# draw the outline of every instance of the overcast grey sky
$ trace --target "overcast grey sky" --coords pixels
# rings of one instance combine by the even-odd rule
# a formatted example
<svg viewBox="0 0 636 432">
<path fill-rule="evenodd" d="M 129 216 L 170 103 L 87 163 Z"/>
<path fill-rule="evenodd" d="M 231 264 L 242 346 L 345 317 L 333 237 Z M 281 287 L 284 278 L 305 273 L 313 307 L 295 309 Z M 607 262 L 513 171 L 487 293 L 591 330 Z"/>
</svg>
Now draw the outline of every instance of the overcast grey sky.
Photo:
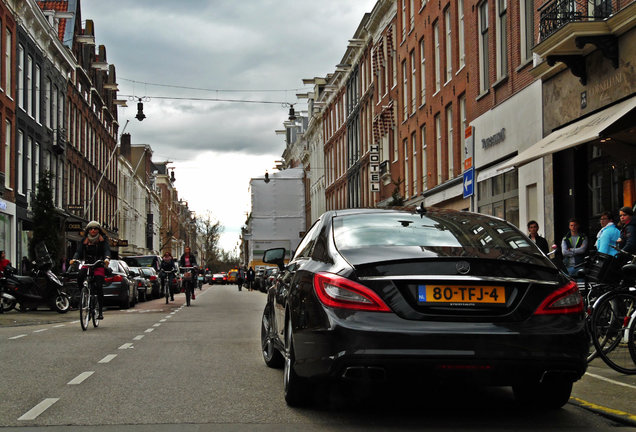
<svg viewBox="0 0 636 432">
<path fill-rule="evenodd" d="M 284 147 L 283 137 L 275 135 L 274 131 L 281 128 L 289 110 L 278 102 L 296 103 L 295 94 L 310 89 L 303 86 L 302 79 L 323 76 L 334 71 L 365 12 L 372 10 L 376 0 L 181 0 L 82 0 L 82 21 L 94 20 L 97 45 L 105 45 L 108 62 L 116 66 L 120 100 L 130 96 L 150 98 L 144 104 L 146 120 L 136 121 L 136 101 L 128 101 L 128 108 L 119 109 L 120 131 L 129 119 L 126 132 L 131 134 L 132 144 L 150 144 L 156 161 L 174 161 L 178 193 L 198 215 L 210 212 L 226 228 L 221 244 L 228 249 L 234 246 L 249 209 L 249 179 L 271 171 L 275 160 L 280 158 Z M 202 101 L 197 99 L 226 99 L 277 102 L 268 104 Z M 299 103 L 296 109 L 305 109 L 306 105 Z"/>
</svg>

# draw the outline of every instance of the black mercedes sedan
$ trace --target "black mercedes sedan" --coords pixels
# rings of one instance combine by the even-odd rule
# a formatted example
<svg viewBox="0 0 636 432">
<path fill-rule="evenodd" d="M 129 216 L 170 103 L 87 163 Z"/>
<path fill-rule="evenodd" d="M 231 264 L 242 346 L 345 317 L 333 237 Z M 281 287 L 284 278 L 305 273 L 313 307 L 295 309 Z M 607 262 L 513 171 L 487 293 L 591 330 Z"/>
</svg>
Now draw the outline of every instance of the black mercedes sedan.
<svg viewBox="0 0 636 432">
<path fill-rule="evenodd" d="M 282 272 L 268 292 L 262 319 L 261 336 L 263 358 L 268 367 L 284 367 L 284 395 L 289 406 L 298 406 L 312 402 L 315 385 L 336 380 L 386 383 L 459 382 L 512 387 L 517 400 L 547 408 L 559 408 L 568 401 L 573 383 L 585 373 L 588 343 L 584 325 L 583 304 L 576 284 L 564 274 L 518 229 L 504 220 L 475 213 L 419 207 L 415 209 L 352 209 L 326 212 L 311 226 L 286 266 L 286 250 L 279 248 L 266 250 L 262 261 L 278 265 Z"/>
</svg>

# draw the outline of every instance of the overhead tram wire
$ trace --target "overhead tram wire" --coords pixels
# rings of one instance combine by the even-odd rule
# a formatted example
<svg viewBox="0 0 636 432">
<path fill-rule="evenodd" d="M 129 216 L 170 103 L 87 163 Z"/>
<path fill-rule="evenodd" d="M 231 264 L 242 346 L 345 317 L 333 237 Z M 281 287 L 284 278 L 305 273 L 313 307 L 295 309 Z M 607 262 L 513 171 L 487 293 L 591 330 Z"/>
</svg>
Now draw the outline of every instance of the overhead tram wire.
<svg viewBox="0 0 636 432">
<path fill-rule="evenodd" d="M 135 84 L 142 84 L 150 86 L 155 86 L 162 87 L 183 89 L 204 91 L 213 92 L 234 92 L 257 93 L 263 92 L 267 93 L 272 92 L 283 92 L 300 91 L 307 90 L 307 87 L 302 88 L 284 89 L 214 89 L 195 87 L 175 85 L 170 84 L 154 83 L 147 82 L 135 80 L 120 77 L 117 79 L 121 80 L 131 82 Z"/>
<path fill-rule="evenodd" d="M 162 96 L 154 96 L 149 95 L 145 96 L 149 100 L 153 99 L 176 100 L 201 101 L 222 102 L 250 103 L 267 104 L 290 105 L 295 105 L 298 103 L 291 104 L 290 102 L 282 101 L 269 101 L 249 100 L 233 99 L 211 98 L 184 97 Z M 138 96 L 132 95 L 121 94 L 120 96 L 132 98 L 138 98 Z"/>
</svg>

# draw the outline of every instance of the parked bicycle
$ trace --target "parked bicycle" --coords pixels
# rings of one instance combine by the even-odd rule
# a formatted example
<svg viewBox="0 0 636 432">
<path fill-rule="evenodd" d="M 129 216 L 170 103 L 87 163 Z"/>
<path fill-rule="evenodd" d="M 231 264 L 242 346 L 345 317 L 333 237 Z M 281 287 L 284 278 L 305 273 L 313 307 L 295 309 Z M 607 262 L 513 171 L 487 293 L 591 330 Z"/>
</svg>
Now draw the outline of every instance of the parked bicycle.
<svg viewBox="0 0 636 432">
<path fill-rule="evenodd" d="M 173 285 L 175 270 L 166 271 L 168 270 L 161 270 L 162 292 L 164 293 L 166 304 L 168 304 L 170 298 L 174 299 Z"/>
<path fill-rule="evenodd" d="M 620 250 L 620 254 L 629 257 L 628 263 L 621 267 L 622 278 L 618 285 L 600 296 L 593 304 L 591 317 L 591 337 L 598 356 L 609 366 L 619 372 L 626 374 L 636 374 L 636 263 L 636 256 Z"/>
<path fill-rule="evenodd" d="M 80 316 L 80 323 L 83 331 L 86 331 L 91 320 L 95 328 L 99 326 L 98 303 L 97 296 L 94 285 L 94 268 L 99 265 L 103 264 L 102 259 L 92 264 L 81 264 L 79 268 L 87 268 L 87 274 L 82 286 L 80 294 L 79 310 Z"/>
</svg>

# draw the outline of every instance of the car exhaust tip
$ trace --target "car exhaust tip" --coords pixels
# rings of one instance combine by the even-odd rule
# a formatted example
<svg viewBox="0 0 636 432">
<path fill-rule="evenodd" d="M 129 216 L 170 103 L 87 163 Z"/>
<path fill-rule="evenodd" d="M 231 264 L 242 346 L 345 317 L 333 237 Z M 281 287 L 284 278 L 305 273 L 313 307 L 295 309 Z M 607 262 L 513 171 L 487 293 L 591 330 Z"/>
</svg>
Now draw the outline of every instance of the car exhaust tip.
<svg viewBox="0 0 636 432">
<path fill-rule="evenodd" d="M 373 381 L 378 382 L 386 380 L 386 372 L 384 368 L 380 367 L 370 366 L 351 366 L 353 367 L 348 367 L 343 371 L 342 376 L 343 379 L 354 381 Z"/>
</svg>

